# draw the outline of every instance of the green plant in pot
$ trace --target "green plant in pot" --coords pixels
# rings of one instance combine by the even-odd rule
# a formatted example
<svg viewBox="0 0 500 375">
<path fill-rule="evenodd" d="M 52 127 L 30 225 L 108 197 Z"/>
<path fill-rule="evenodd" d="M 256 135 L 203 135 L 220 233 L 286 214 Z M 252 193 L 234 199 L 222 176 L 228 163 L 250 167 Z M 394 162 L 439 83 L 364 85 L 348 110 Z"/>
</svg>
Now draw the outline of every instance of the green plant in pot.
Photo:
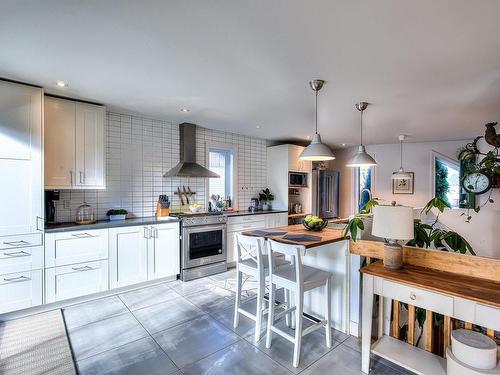
<svg viewBox="0 0 500 375">
<path fill-rule="evenodd" d="M 271 208 L 271 203 L 275 198 L 273 194 L 271 192 L 269 188 L 267 188 L 262 190 L 259 194 L 259 200 L 261 201 L 263 210 L 270 210 Z"/>
<path fill-rule="evenodd" d="M 109 209 L 106 214 L 108 217 L 110 221 L 117 220 L 125 220 L 128 213 L 128 211 L 124 209 Z"/>
</svg>

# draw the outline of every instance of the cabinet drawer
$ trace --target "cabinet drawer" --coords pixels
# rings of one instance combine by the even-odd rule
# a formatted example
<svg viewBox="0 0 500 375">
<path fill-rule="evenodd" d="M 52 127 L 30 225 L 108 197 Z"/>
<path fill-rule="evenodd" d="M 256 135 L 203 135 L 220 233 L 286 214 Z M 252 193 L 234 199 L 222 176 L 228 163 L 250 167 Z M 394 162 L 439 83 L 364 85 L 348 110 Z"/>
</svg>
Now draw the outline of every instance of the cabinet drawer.
<svg viewBox="0 0 500 375">
<path fill-rule="evenodd" d="M 28 247 L 39 246 L 43 245 L 43 233 L 39 232 L 40 233 L 33 233 L 16 235 L 6 236 L 0 236 L 0 250 L 7 249 L 21 248 Z"/>
<path fill-rule="evenodd" d="M 257 229 L 265 228 L 266 224 L 264 220 L 258 220 L 260 221 L 249 222 L 240 224 L 228 225 L 228 229 L 227 227 L 228 232 L 234 232 L 247 231 Z"/>
<path fill-rule="evenodd" d="M 475 308 L 475 323 L 483 327 L 493 329 L 500 332 L 500 309 L 492 307 L 478 303 L 476 303 Z"/>
<path fill-rule="evenodd" d="M 67 266 L 63 266 L 46 269 L 46 303 L 58 301 L 108 290 L 108 260 L 101 260 L 101 261 L 81 263 Z"/>
<path fill-rule="evenodd" d="M 450 316 L 453 315 L 453 297 L 425 290 L 415 287 L 401 284 L 387 280 L 383 280 L 382 287 L 382 291 L 383 295 L 401 302 L 410 304 L 431 310 L 435 312 Z"/>
<path fill-rule="evenodd" d="M 228 218 L 228 225 L 237 224 L 260 221 L 265 221 L 265 217 L 263 217 L 267 215 L 262 215 L 256 214 L 258 215 L 247 215 L 231 217 Z"/>
<path fill-rule="evenodd" d="M 43 268 L 43 246 L 38 246 L 36 247 L 32 247 L 13 249 L 6 249 L 0 250 L 0 274 L 39 269 Z"/>
<path fill-rule="evenodd" d="M 45 261 L 46 267 L 52 267 L 104 259 L 108 259 L 108 232 L 105 228 L 98 230 L 78 231 L 50 234 L 46 234 Z"/>
<path fill-rule="evenodd" d="M 19 272 L 0 275 L 0 313 L 2 313 L 27 308 L 33 306 L 42 304 L 43 287 L 42 284 L 42 270 L 30 270 L 32 271 Z"/>
</svg>

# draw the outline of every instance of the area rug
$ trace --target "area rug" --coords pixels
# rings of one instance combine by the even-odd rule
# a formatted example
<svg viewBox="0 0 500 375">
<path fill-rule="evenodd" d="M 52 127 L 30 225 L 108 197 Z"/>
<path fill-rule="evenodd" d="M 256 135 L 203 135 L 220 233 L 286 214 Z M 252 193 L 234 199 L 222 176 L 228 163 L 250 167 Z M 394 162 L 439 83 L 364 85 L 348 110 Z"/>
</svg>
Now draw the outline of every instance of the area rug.
<svg viewBox="0 0 500 375">
<path fill-rule="evenodd" d="M 37 375 L 41 374 L 68 375 L 76 374 L 75 368 L 61 310 L 52 311 L 31 316 L 0 323 L 0 375 Z"/>
</svg>

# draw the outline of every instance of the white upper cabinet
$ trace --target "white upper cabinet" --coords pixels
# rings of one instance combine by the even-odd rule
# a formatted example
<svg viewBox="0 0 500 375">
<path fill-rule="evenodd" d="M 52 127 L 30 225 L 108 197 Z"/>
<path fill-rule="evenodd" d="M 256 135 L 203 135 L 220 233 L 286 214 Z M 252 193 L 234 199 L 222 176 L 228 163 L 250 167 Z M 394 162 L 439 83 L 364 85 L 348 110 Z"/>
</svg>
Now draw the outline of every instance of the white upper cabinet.
<svg viewBox="0 0 500 375">
<path fill-rule="evenodd" d="M 31 246 L 41 245 L 41 234 L 43 230 L 43 179 L 42 172 L 43 168 L 42 157 L 42 102 L 43 94 L 42 89 L 34 87 L 0 80 L 0 174 L 2 178 L 0 201 L 0 243 L 14 247 Z M 2 236 L 11 236 L 11 239 L 2 238 Z M 36 237 L 36 243 L 31 242 Z M 38 232 L 38 236 L 32 235 Z"/>
<path fill-rule="evenodd" d="M 96 189 L 105 188 L 104 127 L 105 108 L 101 106 L 46 96 L 45 101 L 45 189 L 76 189 L 91 188 Z"/>
<path fill-rule="evenodd" d="M 90 187 L 95 188 L 104 187 L 104 107 L 82 103 L 76 103 L 76 157 L 75 163 L 77 175 L 75 185 L 83 187 Z"/>
</svg>

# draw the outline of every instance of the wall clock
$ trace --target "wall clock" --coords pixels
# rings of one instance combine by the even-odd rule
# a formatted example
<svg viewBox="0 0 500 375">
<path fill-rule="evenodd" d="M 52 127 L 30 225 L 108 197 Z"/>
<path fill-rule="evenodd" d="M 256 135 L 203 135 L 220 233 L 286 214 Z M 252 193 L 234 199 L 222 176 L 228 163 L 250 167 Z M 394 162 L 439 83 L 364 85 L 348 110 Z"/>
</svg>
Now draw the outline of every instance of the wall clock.
<svg viewBox="0 0 500 375">
<path fill-rule="evenodd" d="M 475 172 L 471 173 L 464 177 L 462 184 L 463 187 L 467 192 L 477 194 L 482 194 L 489 190 L 492 186 L 492 180 L 490 176 L 485 174 L 481 172 Z"/>
</svg>

